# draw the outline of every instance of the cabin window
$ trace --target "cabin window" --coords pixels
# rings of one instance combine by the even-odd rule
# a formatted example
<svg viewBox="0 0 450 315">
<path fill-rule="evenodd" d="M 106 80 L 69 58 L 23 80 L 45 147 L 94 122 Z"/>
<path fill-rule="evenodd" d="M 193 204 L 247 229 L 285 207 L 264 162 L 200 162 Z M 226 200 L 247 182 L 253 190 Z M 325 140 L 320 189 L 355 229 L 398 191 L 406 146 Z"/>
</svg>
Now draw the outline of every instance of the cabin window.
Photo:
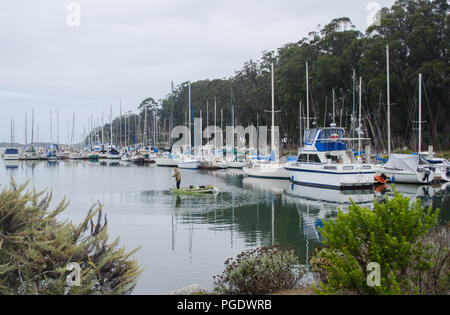
<svg viewBox="0 0 450 315">
<path fill-rule="evenodd" d="M 352 170 L 355 168 L 352 166 L 345 166 L 344 165 L 343 170 Z"/>
<path fill-rule="evenodd" d="M 316 154 L 300 154 L 298 158 L 297 162 L 302 163 L 321 163 L 319 156 Z"/>
<path fill-rule="evenodd" d="M 335 166 L 324 166 L 324 169 L 327 170 L 337 170 L 337 167 Z"/>
</svg>

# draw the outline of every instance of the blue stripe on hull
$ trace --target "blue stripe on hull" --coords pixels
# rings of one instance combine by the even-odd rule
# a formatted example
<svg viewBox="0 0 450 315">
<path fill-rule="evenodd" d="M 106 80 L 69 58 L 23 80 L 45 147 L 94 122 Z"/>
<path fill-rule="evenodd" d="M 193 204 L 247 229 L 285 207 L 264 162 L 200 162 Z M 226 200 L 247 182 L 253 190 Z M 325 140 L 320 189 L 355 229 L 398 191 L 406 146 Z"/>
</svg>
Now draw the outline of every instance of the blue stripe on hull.
<svg viewBox="0 0 450 315">
<path fill-rule="evenodd" d="M 246 175 L 249 177 L 256 178 L 269 179 L 284 180 L 289 180 L 289 177 L 274 177 L 266 176 L 262 176 Z"/>
<path fill-rule="evenodd" d="M 338 186 L 321 184 L 305 182 L 293 181 L 291 182 L 297 185 L 315 187 L 320 188 L 324 188 L 338 190 L 357 190 L 370 189 L 374 186 L 371 184 L 360 185 L 350 186 Z"/>
<path fill-rule="evenodd" d="M 307 170 L 296 169 L 290 168 L 284 168 L 288 171 L 301 172 L 316 173 L 320 173 L 336 175 L 351 175 L 370 174 L 376 174 L 376 172 L 375 171 L 371 172 L 356 172 L 340 173 L 325 171 Z"/>
</svg>

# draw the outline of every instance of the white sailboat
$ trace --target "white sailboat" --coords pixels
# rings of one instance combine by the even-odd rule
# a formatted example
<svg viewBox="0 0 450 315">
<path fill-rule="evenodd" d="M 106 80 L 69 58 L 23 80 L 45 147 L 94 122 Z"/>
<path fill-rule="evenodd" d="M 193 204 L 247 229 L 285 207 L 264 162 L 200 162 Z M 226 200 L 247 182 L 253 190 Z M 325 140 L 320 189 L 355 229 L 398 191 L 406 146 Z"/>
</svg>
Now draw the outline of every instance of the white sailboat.
<svg viewBox="0 0 450 315">
<path fill-rule="evenodd" d="M 423 156 L 421 156 L 420 151 L 422 144 L 422 136 L 421 132 L 422 128 L 421 106 L 421 89 L 422 75 L 419 73 L 419 122 L 418 153 L 413 155 L 401 154 L 391 154 L 386 164 L 380 168 L 380 172 L 389 177 L 391 182 L 394 183 L 398 182 L 400 183 L 423 184 L 429 184 L 434 180 L 436 175 L 435 170 Z"/>
<path fill-rule="evenodd" d="M 275 113 L 274 78 L 274 65 L 272 63 L 272 117 L 271 140 L 271 146 L 272 158 L 270 162 L 265 161 L 258 161 L 243 167 L 244 175 L 251 177 L 260 178 L 274 179 L 287 180 L 289 179 L 289 173 L 284 169 L 284 165 L 279 161 L 275 155 L 275 132 L 274 127 Z"/>
</svg>

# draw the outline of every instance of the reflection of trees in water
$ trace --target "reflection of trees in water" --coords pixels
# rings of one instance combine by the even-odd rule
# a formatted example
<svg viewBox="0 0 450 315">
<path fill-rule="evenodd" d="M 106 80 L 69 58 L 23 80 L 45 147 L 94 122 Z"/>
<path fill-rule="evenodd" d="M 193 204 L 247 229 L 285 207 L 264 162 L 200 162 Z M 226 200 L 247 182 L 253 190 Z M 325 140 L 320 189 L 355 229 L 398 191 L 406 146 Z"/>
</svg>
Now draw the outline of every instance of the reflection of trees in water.
<svg viewBox="0 0 450 315">
<path fill-rule="evenodd" d="M 255 204 L 249 205 L 245 205 L 223 209 L 211 207 L 211 210 L 197 211 L 193 206 L 192 211 L 175 213 L 177 220 L 184 224 L 206 224 L 211 225 L 210 229 L 218 231 L 230 231 L 230 243 L 232 247 L 236 237 L 243 239 L 247 247 L 268 246 L 275 244 L 290 245 L 295 247 L 297 253 L 305 262 L 307 256 L 312 250 L 314 246 L 320 243 L 317 232 L 313 233 L 307 232 L 312 228 L 317 228 L 315 224 L 316 218 L 323 217 L 327 218 L 329 215 L 322 215 L 321 210 L 310 207 L 307 209 L 300 205 L 286 202 L 282 196 L 265 196 L 264 200 Z M 175 203 L 180 202 L 177 197 Z M 312 226 L 309 223 L 314 222 Z"/>
</svg>

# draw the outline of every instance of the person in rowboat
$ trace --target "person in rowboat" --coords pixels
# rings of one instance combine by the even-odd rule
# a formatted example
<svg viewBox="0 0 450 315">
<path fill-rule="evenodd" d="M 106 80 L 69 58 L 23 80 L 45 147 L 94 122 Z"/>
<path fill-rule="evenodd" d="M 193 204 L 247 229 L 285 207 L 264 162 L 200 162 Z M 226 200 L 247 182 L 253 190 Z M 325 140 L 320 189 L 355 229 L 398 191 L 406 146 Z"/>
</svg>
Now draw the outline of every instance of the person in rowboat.
<svg viewBox="0 0 450 315">
<path fill-rule="evenodd" d="M 176 185 L 177 189 L 180 189 L 181 179 L 181 174 L 179 170 L 177 169 L 179 168 L 175 168 L 173 169 L 174 171 L 174 175 L 173 173 L 172 177 L 175 177 L 176 181 Z"/>
</svg>

